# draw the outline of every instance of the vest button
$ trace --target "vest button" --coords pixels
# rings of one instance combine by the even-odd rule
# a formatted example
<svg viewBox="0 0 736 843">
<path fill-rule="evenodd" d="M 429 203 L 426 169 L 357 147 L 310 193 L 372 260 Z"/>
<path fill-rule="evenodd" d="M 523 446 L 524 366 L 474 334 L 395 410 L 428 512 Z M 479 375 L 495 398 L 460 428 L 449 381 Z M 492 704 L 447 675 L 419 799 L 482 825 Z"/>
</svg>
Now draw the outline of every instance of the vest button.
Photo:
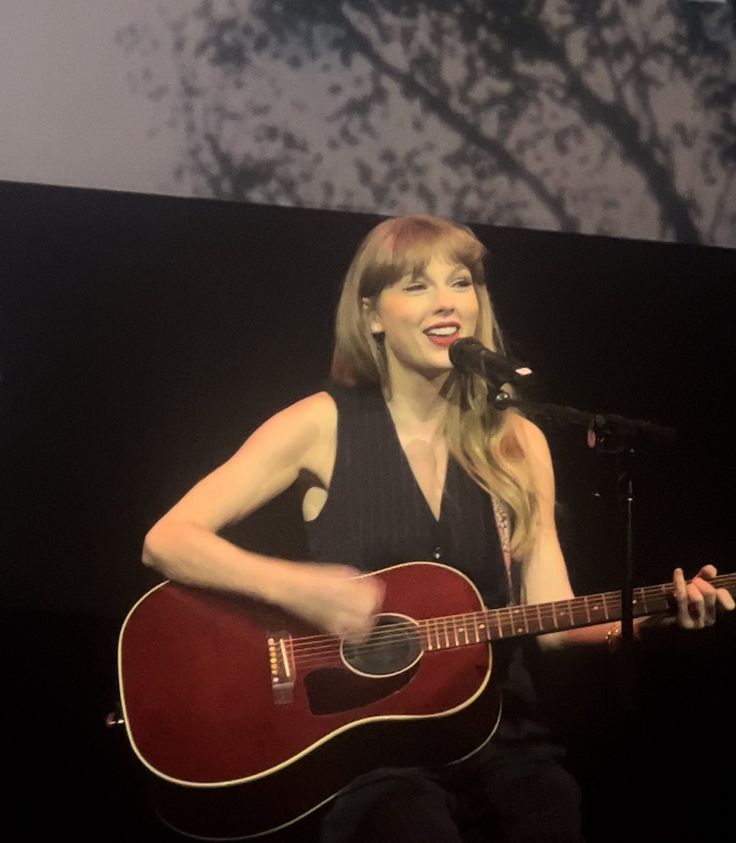
<svg viewBox="0 0 736 843">
<path fill-rule="evenodd" d="M 438 561 L 442 558 L 442 549 L 439 545 L 433 548 L 431 555 L 433 560 Z"/>
</svg>

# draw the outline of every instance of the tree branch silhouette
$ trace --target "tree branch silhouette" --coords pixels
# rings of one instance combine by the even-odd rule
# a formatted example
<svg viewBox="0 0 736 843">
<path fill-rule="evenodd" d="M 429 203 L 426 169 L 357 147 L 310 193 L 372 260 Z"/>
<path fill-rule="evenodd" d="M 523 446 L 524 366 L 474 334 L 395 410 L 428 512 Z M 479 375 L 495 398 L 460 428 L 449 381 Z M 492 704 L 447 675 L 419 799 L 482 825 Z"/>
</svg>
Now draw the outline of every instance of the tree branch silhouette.
<svg viewBox="0 0 736 843">
<path fill-rule="evenodd" d="M 455 0 L 450 10 L 445 0 L 254 0 L 225 8 L 204 0 L 197 8 L 168 20 L 179 83 L 169 91 L 149 81 L 150 97 L 167 97 L 184 132 L 188 165 L 207 190 L 221 198 L 306 204 L 324 202 L 330 207 L 389 212 L 406 202 L 477 221 L 556 226 L 565 230 L 628 234 L 628 208 L 665 238 L 697 243 L 727 231 L 736 153 L 734 46 L 721 35 L 725 25 L 734 26 L 733 10 L 721 7 L 718 12 L 687 9 L 676 17 L 666 0 L 607 0 L 594 4 L 532 0 Z M 700 111 L 668 110 L 671 84 L 679 85 Z M 306 106 L 312 91 L 320 104 L 321 128 L 308 120 Z M 287 88 L 291 82 L 315 85 L 300 104 Z M 162 48 L 148 46 L 144 56 Z M 704 178 L 692 180 L 696 167 Z"/>
</svg>

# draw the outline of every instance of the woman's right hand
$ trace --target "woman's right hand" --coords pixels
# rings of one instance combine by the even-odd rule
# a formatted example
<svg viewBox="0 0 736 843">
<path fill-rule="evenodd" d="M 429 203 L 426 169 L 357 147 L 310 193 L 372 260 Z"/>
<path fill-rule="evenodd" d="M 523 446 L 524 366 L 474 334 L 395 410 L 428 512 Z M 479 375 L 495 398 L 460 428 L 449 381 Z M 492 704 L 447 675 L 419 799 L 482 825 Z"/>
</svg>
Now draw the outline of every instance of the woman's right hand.
<svg viewBox="0 0 736 843">
<path fill-rule="evenodd" d="M 364 575 L 350 566 L 330 564 L 296 563 L 293 572 L 294 582 L 287 601 L 282 604 L 284 608 L 329 633 L 345 638 L 352 643 L 358 643 L 368 636 L 374 625 L 376 616 L 380 611 L 384 594 L 383 584 L 374 576 Z"/>
</svg>

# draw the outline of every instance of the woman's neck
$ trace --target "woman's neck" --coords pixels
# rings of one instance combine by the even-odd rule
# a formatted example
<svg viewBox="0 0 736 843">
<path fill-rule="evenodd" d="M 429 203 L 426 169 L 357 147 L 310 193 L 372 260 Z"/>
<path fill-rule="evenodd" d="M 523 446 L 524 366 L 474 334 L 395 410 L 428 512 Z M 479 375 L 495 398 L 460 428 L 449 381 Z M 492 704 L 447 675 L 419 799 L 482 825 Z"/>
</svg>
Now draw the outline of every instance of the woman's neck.
<svg viewBox="0 0 736 843">
<path fill-rule="evenodd" d="M 419 434 L 433 438 L 443 427 L 447 411 L 448 402 L 441 392 L 449 373 L 442 373 L 438 377 L 431 379 L 417 375 L 391 378 L 390 396 L 386 401 L 397 428 L 407 431 L 412 430 Z"/>
</svg>

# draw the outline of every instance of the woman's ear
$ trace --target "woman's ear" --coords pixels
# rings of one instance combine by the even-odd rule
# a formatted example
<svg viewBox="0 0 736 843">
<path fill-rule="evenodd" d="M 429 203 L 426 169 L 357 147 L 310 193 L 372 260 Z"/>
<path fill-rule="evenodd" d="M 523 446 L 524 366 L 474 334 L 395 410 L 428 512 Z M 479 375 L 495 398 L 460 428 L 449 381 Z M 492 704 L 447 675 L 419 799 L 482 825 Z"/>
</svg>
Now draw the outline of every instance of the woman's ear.
<svg viewBox="0 0 736 843">
<path fill-rule="evenodd" d="M 370 298 L 363 297 L 362 302 L 363 314 L 368 324 L 370 332 L 374 335 L 380 334 L 384 332 L 383 326 L 379 317 Z"/>
</svg>

